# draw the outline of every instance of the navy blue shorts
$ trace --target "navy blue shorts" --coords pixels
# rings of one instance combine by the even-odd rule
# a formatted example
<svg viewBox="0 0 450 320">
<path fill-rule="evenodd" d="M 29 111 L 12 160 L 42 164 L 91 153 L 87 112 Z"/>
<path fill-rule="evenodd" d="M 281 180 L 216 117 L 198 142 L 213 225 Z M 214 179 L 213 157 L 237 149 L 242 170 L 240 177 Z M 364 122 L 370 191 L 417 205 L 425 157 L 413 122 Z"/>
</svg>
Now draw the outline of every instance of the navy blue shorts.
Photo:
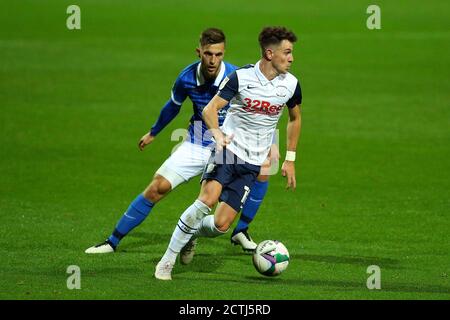
<svg viewBox="0 0 450 320">
<path fill-rule="evenodd" d="M 254 183 L 260 171 L 260 166 L 247 163 L 229 151 L 225 150 L 219 153 L 213 152 L 204 170 L 201 180 L 217 180 L 223 187 L 219 200 L 226 203 L 232 207 L 236 212 L 240 212 L 246 199 L 250 192 L 250 189 Z"/>
</svg>

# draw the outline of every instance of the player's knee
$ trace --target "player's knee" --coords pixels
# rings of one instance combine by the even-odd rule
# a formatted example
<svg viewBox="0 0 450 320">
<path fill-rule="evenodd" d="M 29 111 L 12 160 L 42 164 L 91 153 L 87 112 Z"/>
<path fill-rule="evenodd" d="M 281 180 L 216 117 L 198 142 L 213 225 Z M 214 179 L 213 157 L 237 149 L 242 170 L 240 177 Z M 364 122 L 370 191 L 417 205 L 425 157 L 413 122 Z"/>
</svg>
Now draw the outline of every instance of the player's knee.
<svg viewBox="0 0 450 320">
<path fill-rule="evenodd" d="M 162 198 L 162 195 L 158 192 L 157 188 L 153 186 L 150 186 L 146 188 L 143 194 L 146 199 L 154 203 L 158 201 Z"/>
<path fill-rule="evenodd" d="M 230 224 L 230 223 L 223 222 L 223 223 L 216 224 L 215 222 L 216 229 L 223 233 L 226 233 L 229 229 L 231 225 Z"/>
<path fill-rule="evenodd" d="M 144 197 L 154 203 L 158 202 L 162 197 L 168 193 L 171 189 L 170 183 L 161 179 L 154 179 L 150 185 L 145 189 L 144 193 Z"/>
<path fill-rule="evenodd" d="M 200 195 L 198 199 L 199 200 L 207 206 L 212 209 L 218 201 L 219 200 L 214 198 L 216 197 L 212 197 L 208 195 Z"/>
<path fill-rule="evenodd" d="M 262 182 L 267 182 L 269 179 L 269 175 L 259 174 L 257 178 L 257 181 Z"/>
<path fill-rule="evenodd" d="M 198 199 L 199 200 L 201 201 L 211 209 L 218 203 L 221 191 L 222 191 L 222 187 L 221 186 L 217 181 L 212 180 L 210 181 L 204 181 L 202 182 L 202 186 Z"/>
<path fill-rule="evenodd" d="M 233 220 L 226 216 L 220 215 L 215 215 L 214 222 L 216 229 L 221 232 L 224 233 L 228 231 L 233 221 Z"/>
</svg>

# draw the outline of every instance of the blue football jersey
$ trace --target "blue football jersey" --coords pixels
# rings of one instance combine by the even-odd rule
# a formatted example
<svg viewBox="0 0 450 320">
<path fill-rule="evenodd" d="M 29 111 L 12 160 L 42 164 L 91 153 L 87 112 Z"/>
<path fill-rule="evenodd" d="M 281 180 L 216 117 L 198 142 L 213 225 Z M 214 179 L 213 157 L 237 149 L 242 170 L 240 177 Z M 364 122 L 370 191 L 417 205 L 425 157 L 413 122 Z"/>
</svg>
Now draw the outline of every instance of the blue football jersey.
<svg viewBox="0 0 450 320">
<path fill-rule="evenodd" d="M 200 70 L 200 60 L 188 66 L 180 73 L 173 86 L 171 94 L 171 99 L 175 104 L 180 105 L 189 97 L 193 105 L 193 114 L 190 120 L 190 124 L 188 128 L 189 136 L 188 138 L 191 143 L 200 144 L 203 146 L 207 146 L 213 143 L 211 134 L 205 133 L 208 129 L 202 118 L 202 112 L 204 108 L 215 95 L 222 80 L 230 73 L 237 69 L 237 67 L 226 62 L 222 62 L 219 73 L 214 81 L 206 81 L 203 76 Z M 223 124 L 229 105 L 219 111 L 219 127 Z"/>
</svg>

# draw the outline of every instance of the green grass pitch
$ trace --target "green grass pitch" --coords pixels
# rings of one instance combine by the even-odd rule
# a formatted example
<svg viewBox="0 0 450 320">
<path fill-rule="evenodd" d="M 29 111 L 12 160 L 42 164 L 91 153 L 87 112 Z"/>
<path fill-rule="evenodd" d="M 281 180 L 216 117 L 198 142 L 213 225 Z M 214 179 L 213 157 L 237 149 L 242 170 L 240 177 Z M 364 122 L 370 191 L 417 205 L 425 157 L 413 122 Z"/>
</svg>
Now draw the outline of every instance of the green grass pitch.
<svg viewBox="0 0 450 320">
<path fill-rule="evenodd" d="M 3 1 L 0 16 L 0 299 L 450 299 L 450 41 L 449 2 L 439 1 L 249 1 L 76 1 L 81 9 L 81 30 L 66 29 L 67 7 L 74 1 Z M 280 239 L 290 251 L 291 259 L 287 272 L 274 279 L 257 275 L 249 256 L 229 244 L 229 236 L 201 240 L 192 266 L 175 266 L 172 283 L 153 279 L 154 266 L 165 250 L 180 213 L 193 202 L 200 188 L 196 180 L 182 186 L 155 207 L 148 219 L 125 239 L 115 255 L 87 256 L 83 250 L 107 237 L 131 200 L 147 185 L 155 171 L 178 142 L 169 139 L 176 128 L 186 128 L 192 108 L 187 101 L 176 119 L 143 153 L 137 150 L 137 141 L 150 127 L 170 94 L 171 85 L 181 68 L 197 59 L 194 52 L 200 30 L 213 25 L 224 29 L 228 38 L 226 60 L 241 66 L 259 60 L 257 36 L 264 25 L 286 25 L 299 35 L 292 72 L 301 79 L 304 98 L 302 131 L 297 164 L 298 189 L 294 192 L 284 191 L 285 180 L 279 175 L 271 177 L 269 192 L 250 230 L 255 240 Z M 381 30 L 368 30 L 366 8 L 372 3 L 381 7 Z M 67 269 L 72 264 L 81 269 L 81 290 L 67 290 Z M 370 264 L 381 268 L 381 290 L 369 290 L 366 286 Z M 282 135 L 281 152 L 285 152 L 286 113 L 279 126 Z"/>
</svg>

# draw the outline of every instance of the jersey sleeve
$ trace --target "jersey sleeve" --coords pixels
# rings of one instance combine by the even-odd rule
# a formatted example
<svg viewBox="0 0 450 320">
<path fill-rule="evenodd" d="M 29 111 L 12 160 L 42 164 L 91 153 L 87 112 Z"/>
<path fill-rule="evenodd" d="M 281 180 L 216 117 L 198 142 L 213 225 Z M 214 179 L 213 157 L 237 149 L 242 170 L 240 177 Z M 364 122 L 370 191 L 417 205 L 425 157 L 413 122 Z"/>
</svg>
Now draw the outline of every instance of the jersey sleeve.
<svg viewBox="0 0 450 320">
<path fill-rule="evenodd" d="M 183 81 L 180 74 L 176 80 L 172 88 L 171 95 L 171 100 L 176 104 L 180 106 L 181 106 L 187 97 L 187 92 L 185 88 L 184 89 Z"/>
<path fill-rule="evenodd" d="M 171 99 L 169 100 L 168 100 L 164 107 L 163 107 L 157 120 L 150 130 L 150 135 L 155 136 L 160 132 L 176 117 L 179 112 L 181 108 L 181 105 L 179 105 L 175 104 Z"/>
<path fill-rule="evenodd" d="M 302 102 L 302 93 L 300 85 L 300 84 L 297 80 L 297 84 L 293 95 L 286 103 L 286 104 L 288 107 L 289 108 L 293 108 L 297 105 L 300 105 Z"/>
<path fill-rule="evenodd" d="M 219 90 L 217 94 L 222 98 L 228 101 L 229 101 L 238 93 L 239 83 L 236 71 L 232 72 L 228 76 L 223 79 L 219 87 Z"/>
</svg>

